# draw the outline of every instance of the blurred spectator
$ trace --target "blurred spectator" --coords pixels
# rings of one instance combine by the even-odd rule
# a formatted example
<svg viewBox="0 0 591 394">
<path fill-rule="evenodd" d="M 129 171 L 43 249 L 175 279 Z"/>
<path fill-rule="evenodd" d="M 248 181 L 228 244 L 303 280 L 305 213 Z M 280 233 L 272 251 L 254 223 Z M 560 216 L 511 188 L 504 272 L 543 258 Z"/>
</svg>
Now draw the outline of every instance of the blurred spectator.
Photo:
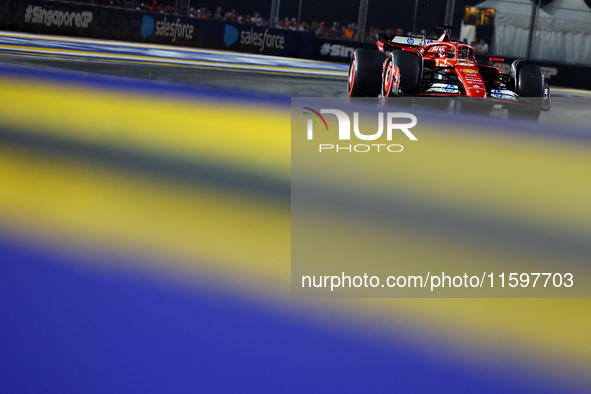
<svg viewBox="0 0 591 394">
<path fill-rule="evenodd" d="M 237 14 L 234 8 L 231 12 L 226 13 L 224 20 L 228 22 L 236 22 L 237 18 Z"/>
<path fill-rule="evenodd" d="M 344 31 L 344 37 L 349 39 L 353 39 L 355 35 L 356 31 L 356 26 L 354 23 L 350 23 L 346 28 Z"/>
<path fill-rule="evenodd" d="M 268 26 L 268 21 L 267 21 L 263 18 L 261 18 L 260 22 L 256 25 L 261 27 Z"/>
<path fill-rule="evenodd" d="M 254 15 L 251 19 L 251 23 L 257 25 L 262 21 L 262 19 L 259 12 L 255 10 Z"/>
<path fill-rule="evenodd" d="M 315 35 L 322 37 L 326 36 L 326 32 L 327 32 L 326 26 L 324 22 L 320 22 L 318 28 L 315 33 L 317 34 Z"/>
<path fill-rule="evenodd" d="M 332 27 L 327 31 L 325 36 L 328 37 L 335 38 L 339 38 L 341 34 L 341 26 L 339 22 L 334 22 Z"/>
<path fill-rule="evenodd" d="M 134 0 L 97 0 L 101 6 L 120 7 L 139 11 L 177 15 L 200 19 L 212 19 L 222 21 L 253 25 L 261 27 L 269 27 L 269 21 L 263 18 L 259 11 L 254 11 L 253 15 L 241 15 L 234 8 L 229 12 L 223 13 L 222 6 L 216 7 L 215 12 L 205 7 L 188 9 L 184 8 L 175 9 L 172 0 L 162 0 L 162 4 L 155 0 L 151 2 L 141 3 Z M 404 35 L 402 28 L 384 30 L 376 27 L 372 27 L 365 31 L 359 31 L 354 22 L 344 25 L 337 21 L 329 23 L 314 21 L 310 22 L 304 21 L 298 21 L 294 18 L 286 18 L 282 20 L 278 19 L 274 28 L 313 33 L 319 37 L 352 40 L 357 40 L 360 36 L 366 41 L 375 41 L 377 34 L 389 33 L 399 35 Z M 485 53 L 490 51 L 487 43 L 480 39 L 480 44 L 472 43 L 476 51 Z M 69 0 L 73 2 L 90 3 L 96 4 L 96 0 Z M 428 38 L 437 40 L 438 36 L 431 32 Z M 421 34 L 425 34 L 425 30 L 421 30 Z"/>
<path fill-rule="evenodd" d="M 318 32 L 319 26 L 318 22 L 314 20 L 314 21 L 311 22 L 309 30 L 317 35 L 318 35 Z"/>
<path fill-rule="evenodd" d="M 214 19 L 217 20 L 221 20 L 223 19 L 222 14 L 222 7 L 218 6 L 214 15 Z"/>
<path fill-rule="evenodd" d="M 481 39 L 479 43 L 475 48 L 476 52 L 481 53 L 488 53 L 489 51 L 489 47 L 487 43 L 486 43 L 484 39 Z"/>
</svg>

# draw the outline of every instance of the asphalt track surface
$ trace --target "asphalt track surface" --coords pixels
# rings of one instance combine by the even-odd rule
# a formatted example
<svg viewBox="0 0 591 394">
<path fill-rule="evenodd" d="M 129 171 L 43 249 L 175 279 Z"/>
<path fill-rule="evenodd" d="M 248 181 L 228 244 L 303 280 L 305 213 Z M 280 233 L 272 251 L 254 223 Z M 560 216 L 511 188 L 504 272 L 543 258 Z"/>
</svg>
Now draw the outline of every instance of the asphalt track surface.
<svg viewBox="0 0 591 394">
<path fill-rule="evenodd" d="M 202 69 L 179 67 L 124 63 L 112 63 L 104 61 L 96 61 L 63 59 L 26 55 L 19 55 L 1 54 L 0 62 L 17 65 L 40 66 L 123 77 L 127 77 L 169 82 L 192 86 L 206 86 L 231 90 L 236 89 L 281 94 L 292 96 L 344 96 L 346 92 L 346 85 L 342 79 L 268 74 L 262 74 L 221 70 Z"/>
<path fill-rule="evenodd" d="M 292 96 L 315 97 L 343 97 L 346 93 L 346 80 L 348 65 L 344 64 L 265 56 L 232 52 L 108 41 L 46 36 L 7 32 L 0 32 L 0 62 L 9 64 L 47 67 L 107 75 L 169 82 L 192 86 L 205 86 L 233 90 L 243 90 Z M 591 97 L 591 92 L 552 86 L 551 91 L 554 96 L 573 97 Z M 577 105 L 577 100 L 572 100 L 567 106 Z"/>
</svg>

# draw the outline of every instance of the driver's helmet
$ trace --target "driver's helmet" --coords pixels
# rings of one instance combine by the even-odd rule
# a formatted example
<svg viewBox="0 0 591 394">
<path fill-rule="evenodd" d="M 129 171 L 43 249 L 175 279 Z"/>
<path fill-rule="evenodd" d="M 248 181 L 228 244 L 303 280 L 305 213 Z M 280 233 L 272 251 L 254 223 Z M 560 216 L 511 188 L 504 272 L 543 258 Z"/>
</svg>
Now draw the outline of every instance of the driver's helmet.
<svg viewBox="0 0 591 394">
<path fill-rule="evenodd" d="M 454 57 L 454 48 L 448 46 L 442 45 L 438 47 L 437 51 L 439 55 L 439 57 L 443 57 L 448 58 Z"/>
</svg>

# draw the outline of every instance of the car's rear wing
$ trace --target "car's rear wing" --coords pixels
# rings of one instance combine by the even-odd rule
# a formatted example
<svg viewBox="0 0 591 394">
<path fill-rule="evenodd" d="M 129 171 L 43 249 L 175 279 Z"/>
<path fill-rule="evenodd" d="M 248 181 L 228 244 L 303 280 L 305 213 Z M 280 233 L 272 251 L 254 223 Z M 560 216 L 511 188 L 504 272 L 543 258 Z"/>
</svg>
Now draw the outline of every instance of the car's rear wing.
<svg viewBox="0 0 591 394">
<path fill-rule="evenodd" d="M 376 43 L 380 51 L 384 52 L 384 44 L 387 47 L 418 47 L 423 46 L 438 40 L 433 39 L 426 39 L 424 35 L 419 37 L 415 36 L 398 36 L 391 34 L 378 34 Z"/>
</svg>

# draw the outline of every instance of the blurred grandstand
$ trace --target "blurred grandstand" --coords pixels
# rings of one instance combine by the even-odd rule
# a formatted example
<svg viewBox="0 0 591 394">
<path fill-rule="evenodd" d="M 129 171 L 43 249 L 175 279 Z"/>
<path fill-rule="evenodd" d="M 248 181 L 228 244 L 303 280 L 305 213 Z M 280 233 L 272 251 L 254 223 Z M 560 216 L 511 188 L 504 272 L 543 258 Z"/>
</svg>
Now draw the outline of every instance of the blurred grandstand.
<svg viewBox="0 0 591 394">
<path fill-rule="evenodd" d="M 183 16 L 297 31 L 314 32 L 317 37 L 361 41 L 374 41 L 377 33 L 394 33 L 398 35 L 424 36 L 430 40 L 438 37 L 433 21 L 453 23 L 458 29 L 452 39 L 463 41 L 474 46 L 478 52 L 485 53 L 489 52 L 505 56 L 530 57 L 538 59 L 583 64 L 589 63 L 591 36 L 591 10 L 583 0 L 536 0 L 534 5 L 531 0 L 504 1 L 500 0 L 469 0 L 456 7 L 455 2 L 448 2 L 445 13 L 443 8 L 447 3 L 443 1 L 428 5 L 418 1 L 408 4 L 391 6 L 365 0 L 335 5 L 328 1 L 321 4 L 312 4 L 294 0 L 282 2 L 280 7 L 276 1 L 254 1 L 247 4 L 225 1 L 220 6 L 204 0 L 199 2 L 202 6 L 192 5 L 190 0 L 86 0 L 81 2 L 104 7 L 114 7 L 154 13 Z M 396 18 L 384 18 L 383 14 L 388 14 L 396 10 Z"/>
</svg>

